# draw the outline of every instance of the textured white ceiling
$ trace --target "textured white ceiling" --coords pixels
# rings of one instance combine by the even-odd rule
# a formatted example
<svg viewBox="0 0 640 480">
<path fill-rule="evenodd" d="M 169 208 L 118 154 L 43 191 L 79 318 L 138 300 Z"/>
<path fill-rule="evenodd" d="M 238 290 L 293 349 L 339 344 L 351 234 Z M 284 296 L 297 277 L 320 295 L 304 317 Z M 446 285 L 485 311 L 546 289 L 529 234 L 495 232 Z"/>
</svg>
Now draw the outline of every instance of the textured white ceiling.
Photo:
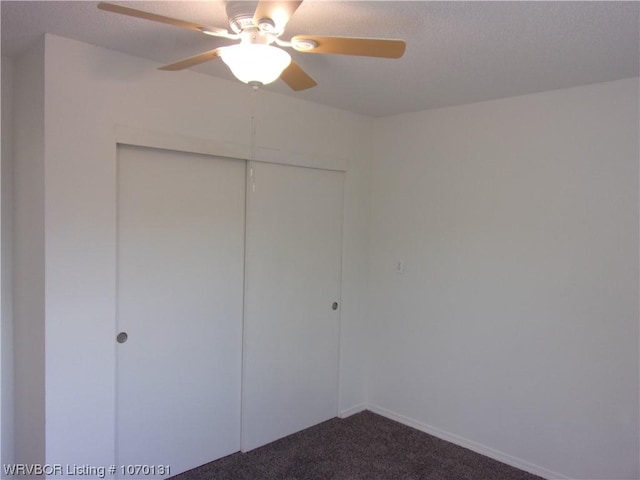
<svg viewBox="0 0 640 480">
<path fill-rule="evenodd" d="M 265 89 L 372 116 L 379 116 L 486 100 L 617 79 L 639 75 L 640 43 L 640 2 L 515 2 L 335 1 L 305 0 L 291 20 L 282 39 L 301 33 L 405 39 L 407 43 L 406 55 L 399 60 L 293 53 L 296 60 L 318 83 L 318 87 L 302 92 L 292 92 L 279 80 Z M 46 2 L 2 1 L 2 55 L 17 56 L 44 33 L 51 33 L 150 59 L 166 64 L 230 42 L 169 26 L 101 11 L 96 8 L 96 1 L 52 1 Z M 224 5 L 221 1 L 117 2 L 135 8 L 199 23 L 228 28 Z M 235 80 L 221 61 L 213 61 L 193 69 L 202 73 Z"/>
</svg>

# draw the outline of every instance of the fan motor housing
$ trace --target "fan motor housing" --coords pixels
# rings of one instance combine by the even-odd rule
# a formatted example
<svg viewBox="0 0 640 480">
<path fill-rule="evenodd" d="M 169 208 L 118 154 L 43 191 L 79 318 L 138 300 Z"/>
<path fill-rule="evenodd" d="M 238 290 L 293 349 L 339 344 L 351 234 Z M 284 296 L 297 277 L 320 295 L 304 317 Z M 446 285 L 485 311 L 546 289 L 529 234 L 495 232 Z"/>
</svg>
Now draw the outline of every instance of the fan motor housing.
<svg viewBox="0 0 640 480">
<path fill-rule="evenodd" d="M 231 29 L 238 34 L 247 29 L 254 29 L 258 27 L 253 22 L 253 14 L 255 7 L 254 2 L 238 1 L 228 1 L 226 4 L 226 11 Z"/>
<path fill-rule="evenodd" d="M 256 45 L 261 44 L 269 45 L 273 43 L 276 37 L 272 34 L 265 32 L 261 31 L 254 27 L 253 29 L 245 30 L 240 33 L 241 43 L 246 44 L 252 44 Z"/>
</svg>

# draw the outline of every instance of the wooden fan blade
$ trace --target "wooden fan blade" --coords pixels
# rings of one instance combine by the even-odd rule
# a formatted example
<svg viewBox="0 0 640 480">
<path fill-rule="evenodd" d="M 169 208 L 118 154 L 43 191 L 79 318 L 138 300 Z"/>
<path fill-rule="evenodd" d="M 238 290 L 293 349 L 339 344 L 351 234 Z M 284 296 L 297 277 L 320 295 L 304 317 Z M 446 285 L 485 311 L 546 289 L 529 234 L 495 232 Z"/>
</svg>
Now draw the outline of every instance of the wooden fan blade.
<svg viewBox="0 0 640 480">
<path fill-rule="evenodd" d="M 160 67 L 159 70 L 170 71 L 176 71 L 185 69 L 199 64 L 204 63 L 215 58 L 219 57 L 219 53 L 220 49 L 218 48 L 184 59 L 178 62 Z"/>
<path fill-rule="evenodd" d="M 298 64 L 293 61 L 291 61 L 290 65 L 283 71 L 280 77 L 292 90 L 297 91 L 304 90 L 316 86 L 317 84 Z"/>
<path fill-rule="evenodd" d="M 404 40 L 337 37 L 333 37 L 309 35 L 300 35 L 292 37 L 291 42 L 296 50 L 306 53 L 339 54 L 374 57 L 391 58 L 400 58 L 404 53 L 406 46 Z M 296 42 L 305 41 L 305 40 L 314 42 L 318 45 L 313 48 L 305 49 L 296 47 Z"/>
<path fill-rule="evenodd" d="M 302 3 L 302 0 L 260 0 L 254 14 L 253 18 L 254 24 L 258 25 L 261 19 L 271 19 L 275 24 L 276 30 L 282 32 L 291 17 Z"/>
<path fill-rule="evenodd" d="M 99 2 L 97 7 L 102 10 L 125 15 L 171 25 L 200 32 L 205 32 L 214 35 L 224 36 L 231 35 L 228 31 L 221 29 L 198 24 L 160 15 L 155 14 L 114 4 L 106 2 Z"/>
</svg>

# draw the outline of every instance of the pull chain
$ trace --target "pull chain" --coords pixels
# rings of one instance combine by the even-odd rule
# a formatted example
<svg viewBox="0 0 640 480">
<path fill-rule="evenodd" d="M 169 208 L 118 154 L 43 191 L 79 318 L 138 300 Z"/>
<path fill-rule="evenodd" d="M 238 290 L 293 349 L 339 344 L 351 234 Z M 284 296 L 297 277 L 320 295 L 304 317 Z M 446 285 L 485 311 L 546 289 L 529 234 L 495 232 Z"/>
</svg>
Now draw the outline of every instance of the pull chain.
<svg viewBox="0 0 640 480">
<path fill-rule="evenodd" d="M 250 127 L 251 131 L 250 142 L 251 142 L 250 153 L 250 168 L 251 188 L 252 192 L 255 192 L 255 181 L 253 163 L 255 160 L 255 151 L 256 147 L 255 143 L 256 135 L 256 117 L 257 97 L 258 87 L 253 85 L 251 95 L 251 123 Z"/>
</svg>

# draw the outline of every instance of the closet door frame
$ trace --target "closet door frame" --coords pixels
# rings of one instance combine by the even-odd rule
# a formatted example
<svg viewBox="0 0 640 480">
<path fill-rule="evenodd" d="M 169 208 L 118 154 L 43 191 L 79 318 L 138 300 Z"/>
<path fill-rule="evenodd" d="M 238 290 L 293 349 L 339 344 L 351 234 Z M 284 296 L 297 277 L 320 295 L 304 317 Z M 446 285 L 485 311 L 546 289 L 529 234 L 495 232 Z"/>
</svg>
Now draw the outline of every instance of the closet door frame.
<svg viewBox="0 0 640 480">
<path fill-rule="evenodd" d="M 349 160 L 345 157 L 299 151 L 284 150 L 259 146 L 253 147 L 249 144 L 232 143 L 171 133 L 146 130 L 126 125 L 116 124 L 113 129 L 111 140 L 113 147 L 114 166 L 116 161 L 116 154 L 118 145 L 170 150 L 187 153 L 193 153 L 238 160 L 247 163 L 247 179 L 245 191 L 245 209 L 248 208 L 250 162 L 262 162 L 301 167 L 315 168 L 325 170 L 334 170 L 345 174 L 345 183 L 344 188 L 346 193 L 346 181 L 349 170 Z M 336 415 L 339 413 L 341 393 L 340 371 L 341 363 L 339 358 L 338 363 L 338 377 Z M 342 294 L 344 269 L 341 273 L 339 301 L 342 305 Z M 117 336 L 117 319 L 113 318 L 113 337 Z M 344 233 L 345 206 L 343 197 L 343 208 L 342 229 Z M 243 318 L 243 338 L 242 353 L 244 359 L 244 315 Z M 243 361 L 241 381 L 244 386 L 244 363 Z M 342 315 L 339 317 L 339 336 L 341 331 Z M 245 247 L 246 249 L 247 227 L 245 222 Z M 344 234 L 342 240 L 342 255 L 344 255 Z M 240 444 L 242 448 L 243 442 L 241 427 Z M 245 253 L 245 282 L 246 280 L 246 251 Z M 116 351 L 114 347 L 114 364 L 116 357 Z M 241 424 L 242 422 L 242 407 L 241 409 Z M 243 395 L 243 387 L 240 394 Z"/>
</svg>

